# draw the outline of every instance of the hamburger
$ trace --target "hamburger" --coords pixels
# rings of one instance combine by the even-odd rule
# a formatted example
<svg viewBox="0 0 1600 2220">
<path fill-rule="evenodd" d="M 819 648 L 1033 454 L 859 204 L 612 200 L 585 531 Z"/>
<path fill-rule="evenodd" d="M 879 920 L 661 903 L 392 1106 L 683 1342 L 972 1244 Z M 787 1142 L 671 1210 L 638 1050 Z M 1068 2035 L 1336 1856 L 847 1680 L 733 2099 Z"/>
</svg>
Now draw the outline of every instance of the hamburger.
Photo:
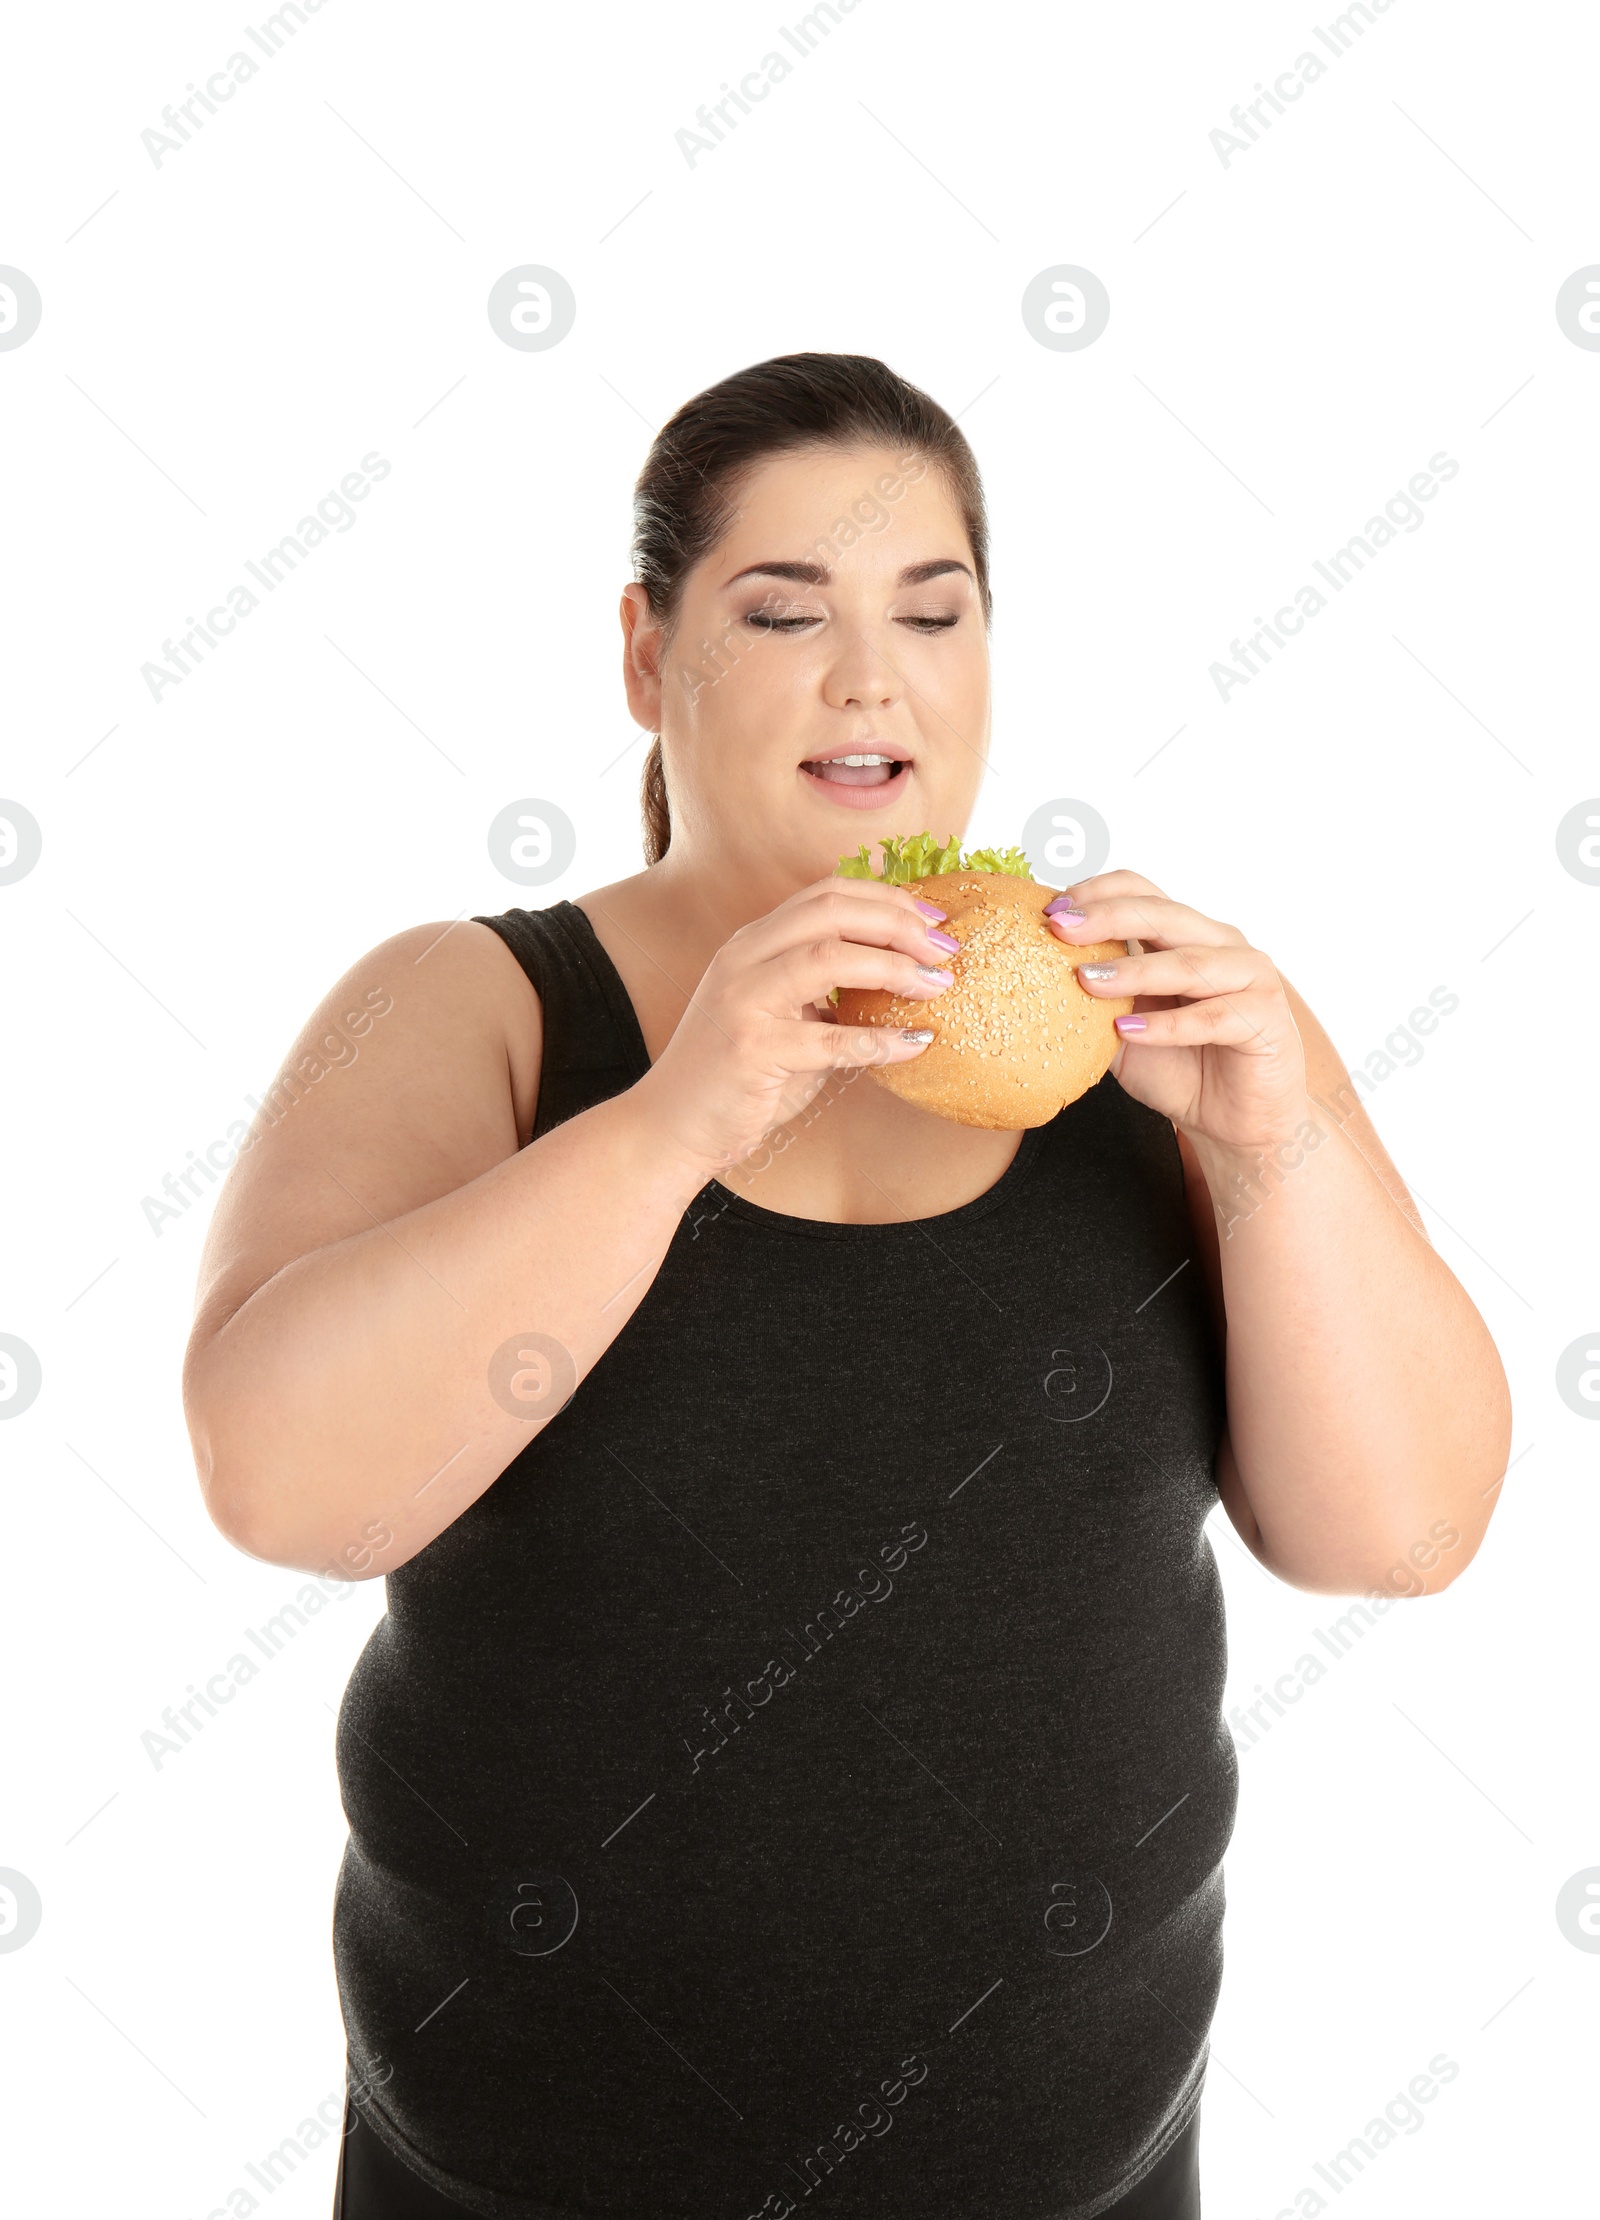
<svg viewBox="0 0 1600 2220">
<path fill-rule="evenodd" d="M 850 1026 L 928 1027 L 935 1038 L 909 1062 L 867 1066 L 877 1084 L 935 1114 L 968 1126 L 1011 1130 L 1043 1125 L 1102 1078 L 1121 1044 L 1113 1019 L 1133 1012 L 1133 997 L 1092 997 L 1076 977 L 1078 963 L 1113 960 L 1130 952 L 1127 943 L 1067 944 L 1054 935 L 1042 911 L 1061 891 L 1035 882 L 1020 849 L 979 849 L 965 856 L 954 837 L 941 845 L 927 833 L 882 841 L 883 869 L 874 872 L 866 845 L 839 862 L 837 874 L 901 885 L 947 912 L 942 927 L 962 945 L 943 959 L 954 983 L 930 1003 L 881 990 L 834 988 L 830 995 L 836 1021 Z"/>
</svg>

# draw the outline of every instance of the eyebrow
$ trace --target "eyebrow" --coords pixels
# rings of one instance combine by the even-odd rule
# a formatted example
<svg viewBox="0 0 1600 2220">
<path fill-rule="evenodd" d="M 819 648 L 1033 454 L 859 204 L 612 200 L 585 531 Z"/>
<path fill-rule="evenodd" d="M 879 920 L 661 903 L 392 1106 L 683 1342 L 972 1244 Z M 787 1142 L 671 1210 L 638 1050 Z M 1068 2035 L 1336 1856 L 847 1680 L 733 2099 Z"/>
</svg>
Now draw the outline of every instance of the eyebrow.
<svg viewBox="0 0 1600 2220">
<path fill-rule="evenodd" d="M 724 583 L 729 586 L 746 577 L 761 575 L 813 586 L 824 586 L 830 582 L 833 574 L 826 566 L 812 562 L 762 561 L 745 568 Z M 899 574 L 897 583 L 903 587 L 923 584 L 941 575 L 962 572 L 976 584 L 975 575 L 969 565 L 956 559 L 936 559 L 905 567 Z"/>
</svg>

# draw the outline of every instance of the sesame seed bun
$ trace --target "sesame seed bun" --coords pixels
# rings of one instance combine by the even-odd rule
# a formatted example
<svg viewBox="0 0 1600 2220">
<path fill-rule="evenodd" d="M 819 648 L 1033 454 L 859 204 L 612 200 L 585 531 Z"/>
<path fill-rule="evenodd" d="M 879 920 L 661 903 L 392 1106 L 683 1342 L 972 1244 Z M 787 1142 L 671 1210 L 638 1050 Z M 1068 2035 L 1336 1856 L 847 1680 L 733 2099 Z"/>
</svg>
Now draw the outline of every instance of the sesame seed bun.
<svg viewBox="0 0 1600 2220">
<path fill-rule="evenodd" d="M 962 869 L 911 882 L 908 889 L 947 911 L 942 928 L 961 943 L 960 952 L 941 959 L 954 971 L 954 983 L 929 1003 L 878 990 L 840 988 L 835 1019 L 851 1026 L 930 1027 L 935 1038 L 919 1055 L 902 1063 L 868 1066 L 874 1080 L 903 1098 L 956 1123 L 1010 1131 L 1044 1124 L 1104 1076 L 1121 1042 L 1112 1020 L 1133 1010 L 1133 998 L 1092 997 L 1078 982 L 1075 965 L 1117 959 L 1129 953 L 1125 943 L 1069 944 L 1058 939 L 1041 913 L 1059 891 L 1018 876 Z"/>
</svg>

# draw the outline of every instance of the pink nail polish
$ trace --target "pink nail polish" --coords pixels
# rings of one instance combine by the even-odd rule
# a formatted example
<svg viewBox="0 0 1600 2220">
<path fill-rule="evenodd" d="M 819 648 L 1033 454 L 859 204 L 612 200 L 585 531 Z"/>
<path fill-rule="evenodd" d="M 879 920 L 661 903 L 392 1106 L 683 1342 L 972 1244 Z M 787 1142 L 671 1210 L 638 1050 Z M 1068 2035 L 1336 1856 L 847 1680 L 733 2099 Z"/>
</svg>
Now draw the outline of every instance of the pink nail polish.
<svg viewBox="0 0 1600 2220">
<path fill-rule="evenodd" d="M 927 939 L 936 946 L 948 952 L 959 952 L 961 944 L 956 938 L 930 925 L 926 934 Z"/>
<path fill-rule="evenodd" d="M 920 898 L 914 898 L 915 907 L 926 916 L 936 921 L 941 921 L 949 914 Z"/>
<path fill-rule="evenodd" d="M 1121 1034 L 1136 1033 L 1147 1030 L 1146 1018 L 1140 1014 L 1118 1015 L 1114 1021 L 1116 1030 Z"/>
</svg>

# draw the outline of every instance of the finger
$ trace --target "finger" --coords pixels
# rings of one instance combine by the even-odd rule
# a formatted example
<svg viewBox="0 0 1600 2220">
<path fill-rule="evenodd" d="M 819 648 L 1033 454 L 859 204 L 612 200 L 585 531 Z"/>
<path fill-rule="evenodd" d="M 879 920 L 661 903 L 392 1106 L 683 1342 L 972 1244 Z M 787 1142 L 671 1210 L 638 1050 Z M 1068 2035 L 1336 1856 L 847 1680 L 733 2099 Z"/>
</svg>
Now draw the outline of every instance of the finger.
<svg viewBox="0 0 1600 2220">
<path fill-rule="evenodd" d="M 821 937 L 770 961 L 770 1008 L 785 1015 L 828 994 L 833 986 L 877 990 L 921 1000 L 941 994 L 953 983 L 954 973 L 937 950 L 929 949 L 915 957 L 894 948 L 865 944 L 837 937 Z"/>
<path fill-rule="evenodd" d="M 893 907 L 916 919 L 924 926 L 942 922 L 948 915 L 948 908 L 938 900 L 936 889 L 888 884 L 875 880 L 835 876 L 819 883 L 818 894 L 841 894 L 857 901 L 886 901 Z"/>
<path fill-rule="evenodd" d="M 865 898 L 884 897 L 925 914 L 928 909 L 941 907 L 936 898 L 936 889 L 931 891 L 926 882 L 915 888 L 908 885 L 847 875 L 833 874 L 816 883 L 816 889 L 822 891 L 839 891 Z"/>
<path fill-rule="evenodd" d="M 1077 899 L 1080 905 L 1087 899 L 1099 899 L 1121 895 L 1150 895 L 1164 898 L 1164 891 L 1142 875 L 1128 870 L 1117 870 L 1094 875 L 1071 883 L 1063 891 Z"/>
<path fill-rule="evenodd" d="M 859 1026 L 801 1020 L 777 1020 L 773 1022 L 772 1055 L 779 1067 L 793 1073 L 856 1069 L 872 1065 L 907 1061 L 922 1053 L 934 1038 L 930 1027 Z"/>
<path fill-rule="evenodd" d="M 1244 943 L 1244 937 L 1235 927 L 1207 917 L 1188 906 L 1165 897 L 1138 894 L 1079 901 L 1080 914 L 1047 913 L 1047 923 L 1060 938 L 1069 942 L 1138 938 L 1145 943 L 1164 948 L 1203 944 L 1215 946 Z"/>
<path fill-rule="evenodd" d="M 1244 944 L 1220 946 L 1185 946 L 1148 953 L 1097 958 L 1076 967 L 1080 981 L 1091 994 L 1110 997 L 1135 996 L 1202 998 L 1275 985 L 1277 975 L 1266 956 Z"/>
<path fill-rule="evenodd" d="M 1156 1047 L 1232 1046 L 1272 1055 L 1288 1048 L 1292 1021 L 1284 998 L 1261 993 L 1247 993 L 1185 1003 L 1171 1009 L 1152 1009 L 1115 1018 L 1115 1027 L 1126 1043 Z"/>
<path fill-rule="evenodd" d="M 811 884 L 785 899 L 774 913 L 803 904 L 821 894 L 841 893 L 858 900 L 881 903 L 886 902 L 924 916 L 937 909 L 941 915 L 947 914 L 924 886 L 914 890 L 910 886 L 869 878 L 833 874 Z"/>
<path fill-rule="evenodd" d="M 791 900 L 735 933 L 728 944 L 745 962 L 765 963 L 798 947 L 829 941 L 896 949 L 918 961 L 940 963 L 960 945 L 936 921 L 920 912 L 904 888 L 873 887 L 867 882 L 836 881 L 808 891 L 804 898 Z"/>
</svg>

